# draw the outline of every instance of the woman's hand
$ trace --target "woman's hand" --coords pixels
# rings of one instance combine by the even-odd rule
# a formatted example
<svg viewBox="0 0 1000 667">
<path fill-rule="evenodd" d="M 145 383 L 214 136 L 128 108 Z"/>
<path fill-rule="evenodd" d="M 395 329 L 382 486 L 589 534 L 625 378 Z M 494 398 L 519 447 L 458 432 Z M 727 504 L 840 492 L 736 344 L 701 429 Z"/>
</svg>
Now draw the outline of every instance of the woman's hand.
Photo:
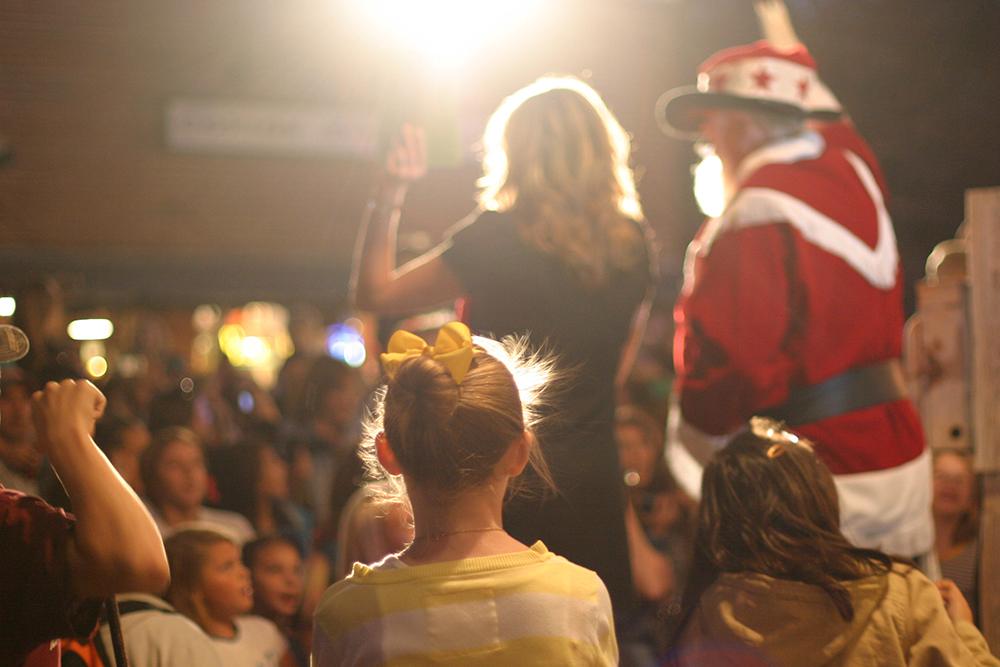
<svg viewBox="0 0 1000 667">
<path fill-rule="evenodd" d="M 387 184 L 399 186 L 408 184 L 423 177 L 427 172 L 427 154 L 425 134 L 423 129 L 409 124 L 404 124 L 400 136 L 394 138 L 383 168 L 383 174 Z"/>
<path fill-rule="evenodd" d="M 944 601 L 946 610 L 953 623 L 959 620 L 963 620 L 973 623 L 973 613 L 968 603 L 955 583 L 951 580 L 943 579 L 936 583 Z"/>
</svg>

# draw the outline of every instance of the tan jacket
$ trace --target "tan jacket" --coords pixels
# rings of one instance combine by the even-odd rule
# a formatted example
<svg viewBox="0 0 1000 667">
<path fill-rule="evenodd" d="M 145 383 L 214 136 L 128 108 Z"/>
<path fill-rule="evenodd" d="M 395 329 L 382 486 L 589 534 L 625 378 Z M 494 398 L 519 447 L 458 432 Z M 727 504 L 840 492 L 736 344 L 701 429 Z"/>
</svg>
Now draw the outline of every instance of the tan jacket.
<svg viewBox="0 0 1000 667">
<path fill-rule="evenodd" d="M 890 573 L 847 582 L 855 610 L 853 621 L 844 622 L 828 595 L 817 586 L 752 573 L 723 575 L 706 591 L 683 636 L 681 665 L 688 667 L 699 665 L 698 650 L 728 644 L 758 650 L 781 667 L 832 667 L 975 666 L 1000 667 L 1000 662 L 991 654 L 983 636 L 971 623 L 949 619 L 936 586 L 918 570 L 897 563 Z"/>
</svg>

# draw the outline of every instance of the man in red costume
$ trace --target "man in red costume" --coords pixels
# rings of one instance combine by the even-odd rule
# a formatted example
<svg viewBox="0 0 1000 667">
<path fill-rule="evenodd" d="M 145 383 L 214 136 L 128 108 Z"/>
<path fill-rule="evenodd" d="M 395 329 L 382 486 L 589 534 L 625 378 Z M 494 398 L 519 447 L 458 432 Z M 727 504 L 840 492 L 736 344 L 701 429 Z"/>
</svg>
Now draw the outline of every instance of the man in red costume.
<svg viewBox="0 0 1000 667">
<path fill-rule="evenodd" d="M 814 60 L 794 36 L 782 4 L 760 7 L 769 41 L 723 50 L 698 68 L 698 87 L 673 90 L 664 95 L 662 113 L 672 133 L 698 134 L 721 163 L 723 205 L 719 214 L 706 220 L 687 250 L 684 287 L 675 308 L 674 360 L 677 376 L 667 452 L 677 475 L 695 493 L 704 461 L 753 415 L 772 415 L 815 443 L 817 452 L 834 474 L 840 498 L 843 532 L 858 544 L 908 556 L 925 555 L 934 544 L 930 513 L 930 461 L 915 408 L 906 395 L 899 364 L 903 323 L 902 279 L 893 226 L 886 208 L 887 188 L 872 152 L 842 113 L 838 101 L 818 78 Z M 774 39 L 765 15 L 769 11 L 785 18 L 784 39 Z"/>
</svg>

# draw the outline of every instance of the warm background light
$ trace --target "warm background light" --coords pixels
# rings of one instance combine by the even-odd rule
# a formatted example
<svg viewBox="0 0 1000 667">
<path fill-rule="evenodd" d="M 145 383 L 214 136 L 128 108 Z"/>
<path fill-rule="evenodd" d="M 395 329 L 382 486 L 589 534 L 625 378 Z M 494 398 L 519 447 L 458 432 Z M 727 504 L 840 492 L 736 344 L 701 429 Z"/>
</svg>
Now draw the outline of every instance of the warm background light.
<svg viewBox="0 0 1000 667">
<path fill-rule="evenodd" d="M 214 348 L 214 342 L 207 332 L 219 321 L 225 322 L 218 330 L 217 337 L 219 348 L 233 366 L 249 369 L 253 378 L 263 387 L 272 388 L 276 380 L 278 371 L 286 359 L 292 355 L 295 349 L 288 331 L 288 310 L 277 304 L 265 302 L 251 302 L 240 308 L 231 310 L 221 320 L 210 314 L 213 307 L 200 308 L 200 314 L 196 314 L 194 324 L 208 329 L 195 337 L 192 346 L 194 355 L 208 360 Z"/>
<path fill-rule="evenodd" d="M 67 328 L 67 333 L 71 339 L 79 341 L 95 341 L 108 339 L 114 333 L 114 327 L 111 321 L 107 319 L 81 319 L 72 321 Z"/>
<path fill-rule="evenodd" d="M 94 378 L 98 378 L 102 377 L 107 373 L 108 367 L 108 362 L 104 357 L 96 356 L 88 360 L 86 364 L 86 368 L 89 375 Z"/>
<path fill-rule="evenodd" d="M 383 32 L 389 43 L 405 48 L 416 50 L 438 65 L 455 67 L 461 64 L 478 49 L 487 48 L 493 41 L 530 22 L 542 2 L 530 2 L 526 0 L 382 0 L 358 0 L 354 6 L 362 22 L 369 22 L 375 31 Z"/>
</svg>

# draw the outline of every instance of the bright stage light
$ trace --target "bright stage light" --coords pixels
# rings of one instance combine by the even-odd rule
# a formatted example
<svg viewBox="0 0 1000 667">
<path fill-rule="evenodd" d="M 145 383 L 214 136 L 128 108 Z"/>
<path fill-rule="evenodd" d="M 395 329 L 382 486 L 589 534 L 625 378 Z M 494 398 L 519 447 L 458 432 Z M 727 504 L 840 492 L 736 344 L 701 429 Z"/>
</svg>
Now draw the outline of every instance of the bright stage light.
<svg viewBox="0 0 1000 667">
<path fill-rule="evenodd" d="M 15 298 L 7 296 L 8 297 L 0 297 L 0 317 L 9 317 L 13 315 L 16 309 L 16 302 Z"/>
<path fill-rule="evenodd" d="M 104 340 L 108 338 L 113 334 L 114 328 L 112 322 L 106 319 L 83 319 L 73 321 L 68 325 L 67 332 L 70 338 L 77 341 L 100 340 Z"/>
<path fill-rule="evenodd" d="M 506 0 L 502 2 L 495 0 L 357 0 L 355 7 L 377 23 L 378 27 L 392 43 L 418 50 L 439 65 L 457 65 L 474 50 L 520 23 L 526 22 L 539 3 L 526 0 Z"/>
</svg>

